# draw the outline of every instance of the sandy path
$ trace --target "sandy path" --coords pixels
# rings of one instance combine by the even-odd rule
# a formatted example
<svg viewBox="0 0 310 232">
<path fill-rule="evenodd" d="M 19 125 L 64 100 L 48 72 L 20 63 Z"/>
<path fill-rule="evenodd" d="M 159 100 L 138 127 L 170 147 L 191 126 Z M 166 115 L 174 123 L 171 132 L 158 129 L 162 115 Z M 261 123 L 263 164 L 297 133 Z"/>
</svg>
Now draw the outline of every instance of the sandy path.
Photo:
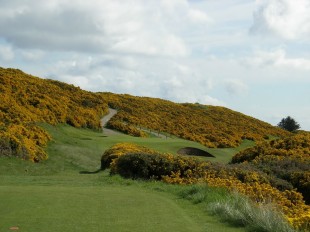
<svg viewBox="0 0 310 232">
<path fill-rule="evenodd" d="M 109 113 L 100 120 L 102 128 L 103 127 L 105 127 L 108 121 L 116 114 L 117 114 L 117 110 L 110 108 L 109 109 Z"/>
<path fill-rule="evenodd" d="M 116 114 L 117 114 L 117 110 L 110 108 L 109 109 L 109 113 L 100 120 L 101 125 L 103 133 L 106 135 L 120 134 L 119 132 L 106 128 L 105 127 L 108 121 Z"/>
</svg>

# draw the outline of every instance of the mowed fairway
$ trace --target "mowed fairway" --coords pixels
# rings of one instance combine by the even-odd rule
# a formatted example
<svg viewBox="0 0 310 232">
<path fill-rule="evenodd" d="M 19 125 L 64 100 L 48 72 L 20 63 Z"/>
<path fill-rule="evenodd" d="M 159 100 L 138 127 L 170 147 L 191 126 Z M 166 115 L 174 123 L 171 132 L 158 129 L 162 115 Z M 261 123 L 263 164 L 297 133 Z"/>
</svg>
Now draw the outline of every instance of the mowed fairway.
<svg viewBox="0 0 310 232">
<path fill-rule="evenodd" d="M 1 186 L 0 189 L 1 206 L 0 210 L 1 216 L 1 226 L 0 231 L 9 231 L 10 227 L 15 226 L 19 227 L 21 231 L 49 231 L 53 232 L 58 231 L 165 231 L 203 231 L 203 226 L 196 222 L 179 206 L 170 199 L 163 195 L 156 192 L 149 192 L 133 187 L 115 187 L 111 186 L 101 187 L 76 187 L 42 186 Z"/>
<path fill-rule="evenodd" d="M 244 228 L 236 228 L 220 222 L 216 217 L 208 215 L 202 205 L 194 205 L 190 202 L 179 197 L 175 190 L 181 187 L 161 183 L 127 180 L 123 179 L 118 176 L 110 176 L 108 171 L 100 172 L 95 172 L 100 166 L 100 158 L 103 151 L 118 142 L 133 142 L 160 150 L 173 152 L 181 146 L 198 145 L 188 141 L 173 139 L 167 140 L 155 138 L 135 138 L 124 135 L 105 136 L 101 133 L 83 129 L 76 129 L 65 125 L 54 127 L 45 125 L 53 138 L 47 149 L 49 156 L 48 160 L 37 164 L 13 158 L 0 157 L 0 231 L 10 231 L 14 228 L 24 232 L 54 232 L 58 231 L 65 232 L 91 232 L 96 231 L 100 232 L 109 231 L 115 232 L 124 231 L 170 231 L 188 231 L 233 232 L 244 231 Z"/>
</svg>

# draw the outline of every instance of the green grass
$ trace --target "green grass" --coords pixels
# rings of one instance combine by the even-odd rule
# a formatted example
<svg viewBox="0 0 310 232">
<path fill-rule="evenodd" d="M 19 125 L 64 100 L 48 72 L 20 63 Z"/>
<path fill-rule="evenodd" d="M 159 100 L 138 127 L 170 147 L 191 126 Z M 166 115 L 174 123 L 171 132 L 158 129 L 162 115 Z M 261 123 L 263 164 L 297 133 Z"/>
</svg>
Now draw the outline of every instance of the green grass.
<svg viewBox="0 0 310 232">
<path fill-rule="evenodd" d="M 37 164 L 13 158 L 0 157 L 0 231 L 10 231 L 9 227 L 18 226 L 23 231 L 60 231 L 64 232 L 79 231 L 196 231 L 209 231 L 220 232 L 224 231 L 241 232 L 244 228 L 234 227 L 220 222 L 218 218 L 207 213 L 202 205 L 195 205 L 180 196 L 179 192 L 186 187 L 182 186 L 164 184 L 159 182 L 147 182 L 122 179 L 118 176 L 110 176 L 108 171 L 91 174 L 80 174 L 84 171 L 92 172 L 97 170 L 100 166 L 100 159 L 103 152 L 117 142 L 132 142 L 162 151 L 175 153 L 180 147 L 191 146 L 202 147 L 198 144 L 180 139 L 136 138 L 121 134 L 106 137 L 101 133 L 85 129 L 78 129 L 65 125 L 54 126 L 44 125 L 54 139 L 47 148 L 49 160 Z"/>
<path fill-rule="evenodd" d="M 218 162 L 225 163 L 229 163 L 234 155 L 240 151 L 241 151 L 247 148 L 251 147 L 255 145 L 255 142 L 250 140 L 244 140 L 239 147 L 233 148 L 224 148 L 220 149 L 214 148 L 208 148 L 206 149 L 208 152 L 216 157 L 216 161 Z M 210 161 L 212 160 L 210 159 L 209 159 Z"/>
<path fill-rule="evenodd" d="M 0 157 L 1 164 L 0 174 L 11 175 L 54 175 L 58 173 L 80 170 L 81 171 L 94 171 L 100 168 L 100 158 L 104 151 L 119 142 L 130 142 L 145 146 L 163 152 L 176 153 L 180 148 L 187 147 L 194 147 L 206 150 L 215 156 L 214 158 L 197 157 L 207 160 L 227 163 L 236 152 L 245 148 L 253 145 L 253 142 L 248 140 L 244 141 L 240 147 L 236 148 L 215 149 L 207 148 L 197 143 L 180 139 L 142 138 L 138 138 L 120 134 L 110 136 L 106 136 L 99 132 L 86 129 L 78 129 L 65 125 L 52 126 L 45 124 L 43 126 L 51 135 L 54 139 L 49 144 L 47 151 L 49 155 L 49 159 L 47 161 L 37 164 L 13 158 L 8 158 Z"/>
<path fill-rule="evenodd" d="M 209 157 L 196 157 L 198 158 L 218 162 L 228 163 L 234 154 L 241 150 L 254 145 L 254 141 L 246 140 L 238 147 L 234 148 L 214 149 L 205 147 L 198 143 L 182 139 L 172 138 L 167 139 L 150 137 L 151 138 L 139 138 L 130 136 L 123 134 L 119 134 L 108 136 L 106 136 L 101 133 L 90 130 L 83 129 L 78 129 L 65 125 L 55 127 L 48 125 L 44 125 L 44 128 L 47 129 L 54 139 L 54 142 L 61 141 L 62 145 L 48 149 L 48 153 L 51 154 L 50 157 L 55 156 L 66 151 L 67 148 L 70 151 L 65 155 L 67 160 L 72 153 L 72 163 L 75 164 L 77 159 L 82 158 L 82 163 L 78 163 L 77 166 L 94 167 L 99 165 L 95 159 L 99 160 L 104 151 L 113 145 L 120 142 L 125 142 L 134 143 L 154 149 L 161 152 L 166 152 L 176 154 L 179 149 L 186 147 L 193 147 L 206 150 L 216 157 L 215 158 Z"/>
<path fill-rule="evenodd" d="M 177 197 L 173 193 L 177 188 L 159 183 L 136 182 L 129 180 L 124 180 L 117 177 L 111 177 L 106 173 L 92 175 L 81 175 L 83 180 L 79 182 L 76 176 L 63 177 L 62 180 L 55 178 L 24 178 L 22 183 L 6 180 L 6 185 L 0 185 L 0 212 L 1 218 L 0 225 L 1 231 L 9 231 L 9 227 L 16 226 L 23 231 L 206 231 L 210 228 L 214 231 L 244 231 L 240 228 L 236 228 L 220 223 L 217 218 L 206 214 L 198 207 Z"/>
<path fill-rule="evenodd" d="M 17 226 L 23 231 L 43 231 L 47 232 L 64 231 L 174 231 L 203 231 L 203 226 L 193 217 L 167 196 L 133 187 L 107 186 L 93 187 L 35 186 L 0 186 L 0 198 L 6 200 L 1 205 L 0 212 L 1 216 L 1 231 L 4 231 L 12 226 Z"/>
</svg>

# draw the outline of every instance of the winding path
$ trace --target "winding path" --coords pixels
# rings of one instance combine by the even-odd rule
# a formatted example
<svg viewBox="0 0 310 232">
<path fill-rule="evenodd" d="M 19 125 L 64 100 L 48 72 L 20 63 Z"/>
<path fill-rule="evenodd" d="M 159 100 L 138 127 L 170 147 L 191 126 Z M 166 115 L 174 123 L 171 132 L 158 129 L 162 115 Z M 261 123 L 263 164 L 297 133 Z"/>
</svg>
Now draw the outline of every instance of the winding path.
<svg viewBox="0 0 310 232">
<path fill-rule="evenodd" d="M 109 109 L 108 108 L 109 112 L 109 113 L 103 117 L 100 121 L 103 133 L 107 135 L 119 134 L 119 132 L 106 128 L 105 127 L 108 121 L 116 114 L 117 114 L 117 110 L 110 108 Z"/>
<path fill-rule="evenodd" d="M 111 108 L 107 109 L 109 110 L 109 113 L 100 120 L 102 128 L 106 126 L 107 122 L 116 114 L 117 114 L 117 110 Z"/>
</svg>

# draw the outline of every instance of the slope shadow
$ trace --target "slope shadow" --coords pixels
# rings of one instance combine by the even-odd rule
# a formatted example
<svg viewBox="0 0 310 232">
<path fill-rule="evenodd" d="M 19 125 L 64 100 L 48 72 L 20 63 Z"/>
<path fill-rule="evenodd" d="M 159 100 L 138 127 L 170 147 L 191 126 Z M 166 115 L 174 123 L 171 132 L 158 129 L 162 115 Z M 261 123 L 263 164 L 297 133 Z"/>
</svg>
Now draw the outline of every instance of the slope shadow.
<svg viewBox="0 0 310 232">
<path fill-rule="evenodd" d="M 177 151 L 177 154 L 183 155 L 196 156 L 212 157 L 215 158 L 215 156 L 214 156 L 208 152 L 197 148 L 191 147 L 184 147 L 186 148 L 182 148 Z"/>
<path fill-rule="evenodd" d="M 95 174 L 100 172 L 101 171 L 103 170 L 101 169 L 99 169 L 95 171 L 80 171 L 79 174 Z"/>
</svg>

